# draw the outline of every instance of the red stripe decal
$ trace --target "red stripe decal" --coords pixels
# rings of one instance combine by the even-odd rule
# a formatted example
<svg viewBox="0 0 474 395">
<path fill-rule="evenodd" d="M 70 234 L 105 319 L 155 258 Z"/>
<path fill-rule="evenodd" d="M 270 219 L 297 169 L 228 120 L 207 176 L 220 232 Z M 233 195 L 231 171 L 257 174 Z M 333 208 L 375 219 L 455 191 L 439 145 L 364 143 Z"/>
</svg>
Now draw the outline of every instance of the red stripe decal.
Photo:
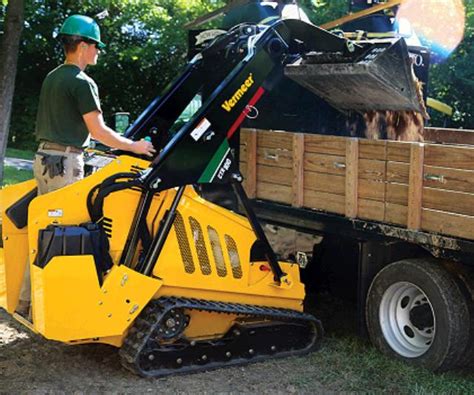
<svg viewBox="0 0 474 395">
<path fill-rule="evenodd" d="M 229 130 L 227 134 L 227 138 L 230 139 L 235 132 L 239 127 L 244 120 L 247 115 L 251 110 L 248 106 L 253 106 L 258 102 L 265 92 L 265 90 L 261 87 L 259 87 L 257 91 L 248 104 L 242 112 L 234 123 Z"/>
</svg>

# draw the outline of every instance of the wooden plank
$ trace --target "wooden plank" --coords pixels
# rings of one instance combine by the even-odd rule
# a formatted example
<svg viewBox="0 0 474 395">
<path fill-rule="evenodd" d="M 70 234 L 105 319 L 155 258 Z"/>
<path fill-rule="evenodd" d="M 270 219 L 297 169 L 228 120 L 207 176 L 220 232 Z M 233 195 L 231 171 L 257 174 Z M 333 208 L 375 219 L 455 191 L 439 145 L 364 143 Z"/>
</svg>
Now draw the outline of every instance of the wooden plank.
<svg viewBox="0 0 474 395">
<path fill-rule="evenodd" d="M 317 192 L 313 190 L 304 189 L 304 197 L 305 207 L 312 209 L 321 210 L 333 213 L 340 214 L 344 214 L 345 210 L 345 199 L 344 195 L 339 195 L 321 192 Z"/>
<path fill-rule="evenodd" d="M 360 218 L 378 221 L 382 222 L 384 219 L 385 206 L 383 202 L 376 201 L 365 199 L 359 199 L 358 206 L 358 217 Z"/>
<path fill-rule="evenodd" d="M 474 239 L 474 218 L 472 217 L 458 214 L 450 213 L 428 209 L 422 209 L 422 224 L 423 230 L 458 237 L 470 239 Z"/>
<path fill-rule="evenodd" d="M 241 143 L 240 145 L 239 156 L 240 160 L 246 160 L 247 152 L 247 143 Z"/>
<path fill-rule="evenodd" d="M 412 144 L 411 149 L 410 171 L 409 178 L 408 214 L 407 225 L 408 229 L 412 229 L 416 230 L 420 229 L 421 223 L 421 216 L 423 192 L 423 180 L 424 158 L 424 144 Z"/>
<path fill-rule="evenodd" d="M 360 159 L 368 159 L 385 160 L 386 156 L 386 147 L 387 141 L 383 140 L 374 140 L 360 139 L 359 153 Z"/>
<path fill-rule="evenodd" d="M 447 146 L 430 144 L 425 147 L 425 164 L 427 165 L 459 169 L 470 170 L 474 170 L 474 147 L 466 146 Z"/>
<path fill-rule="evenodd" d="M 474 216 L 474 195 L 466 193 L 428 188 L 423 188 L 423 208 L 433 209 L 435 210 L 467 215 Z"/>
<path fill-rule="evenodd" d="M 241 128 L 240 133 L 240 144 L 246 144 L 250 133 L 256 131 L 256 129 L 252 128 Z"/>
<path fill-rule="evenodd" d="M 308 190 L 331 193 L 340 195 L 345 196 L 345 177 L 341 176 L 321 173 L 308 172 L 304 171 L 304 188 Z"/>
<path fill-rule="evenodd" d="M 345 186 L 345 215 L 350 218 L 356 218 L 358 210 L 358 183 L 359 179 L 358 172 L 359 164 L 358 166 L 359 154 L 359 140 L 354 138 L 348 138 L 346 144 L 346 163 Z"/>
<path fill-rule="evenodd" d="M 302 207 L 304 202 L 304 156 L 305 134 L 293 134 L 293 161 L 292 190 L 293 194 L 292 205 L 295 207 Z"/>
<path fill-rule="evenodd" d="M 359 179 L 359 185 L 358 187 L 359 191 L 358 196 L 363 199 L 367 199 L 384 202 L 385 198 L 385 194 L 386 188 L 384 183 L 380 181 L 376 181 L 363 179 Z"/>
<path fill-rule="evenodd" d="M 345 174 L 345 156 L 330 155 L 318 153 L 305 152 L 304 165 L 304 170 L 309 171 L 332 174 L 344 176 Z"/>
<path fill-rule="evenodd" d="M 431 166 L 425 166 L 424 171 L 424 186 L 437 189 L 441 189 L 457 191 L 461 192 L 474 193 L 474 171 L 453 169 Z"/>
<path fill-rule="evenodd" d="M 240 161 L 239 164 L 239 169 L 242 175 L 245 175 L 247 172 L 247 163 L 245 162 Z"/>
<path fill-rule="evenodd" d="M 292 198 L 292 190 L 291 186 L 286 186 L 261 182 L 257 184 L 257 198 L 273 201 L 282 203 L 291 204 Z"/>
<path fill-rule="evenodd" d="M 246 182 L 246 191 L 249 198 L 255 198 L 257 190 L 257 132 L 253 131 L 248 134 L 247 138 L 246 151 L 246 155 L 245 160 L 247 164 L 247 171 L 244 175 Z"/>
<path fill-rule="evenodd" d="M 406 142 L 387 141 L 387 161 L 401 162 L 410 163 L 410 151 L 412 143 Z"/>
<path fill-rule="evenodd" d="M 278 168 L 285 168 L 292 169 L 292 150 L 276 148 L 266 148 L 258 146 L 257 155 L 257 163 L 259 164 L 271 166 Z"/>
<path fill-rule="evenodd" d="M 405 205 L 394 204 L 385 202 L 385 213 L 384 222 L 400 225 L 405 227 L 407 223 L 408 213 L 408 207 Z"/>
<path fill-rule="evenodd" d="M 247 149 L 248 141 L 250 133 L 254 132 L 257 130 L 255 129 L 241 129 L 240 134 L 240 151 L 239 155 L 240 161 L 245 161 L 246 159 L 247 153 Z"/>
<path fill-rule="evenodd" d="M 425 141 L 436 142 L 434 143 L 455 144 L 470 145 L 474 145 L 474 130 L 457 129 L 441 128 L 437 128 L 429 127 L 424 129 L 424 137 Z"/>
<path fill-rule="evenodd" d="M 386 162 L 381 160 L 361 159 L 359 156 L 359 179 L 375 180 L 380 181 L 385 181 L 386 177 Z"/>
<path fill-rule="evenodd" d="M 409 180 L 410 165 L 408 163 L 396 162 L 387 162 L 387 182 L 392 183 L 390 182 L 408 184 Z"/>
<path fill-rule="evenodd" d="M 279 149 L 285 149 L 291 152 L 293 141 L 293 133 L 286 132 L 282 131 L 270 131 L 258 130 L 258 146 L 261 147 Z"/>
<path fill-rule="evenodd" d="M 327 136 L 311 134 L 307 134 L 305 141 L 305 151 L 311 153 L 317 153 L 335 155 L 341 156 L 345 156 L 346 148 L 346 138 L 338 136 Z"/>
<path fill-rule="evenodd" d="M 393 203 L 401 205 L 408 206 L 408 185 L 392 183 L 386 185 L 386 195 L 385 200 L 389 203 Z"/>
<path fill-rule="evenodd" d="M 262 182 L 280 185 L 292 186 L 293 173 L 292 169 L 279 169 L 276 171 L 275 167 L 263 165 L 257 165 L 257 178 L 258 182 Z"/>
</svg>

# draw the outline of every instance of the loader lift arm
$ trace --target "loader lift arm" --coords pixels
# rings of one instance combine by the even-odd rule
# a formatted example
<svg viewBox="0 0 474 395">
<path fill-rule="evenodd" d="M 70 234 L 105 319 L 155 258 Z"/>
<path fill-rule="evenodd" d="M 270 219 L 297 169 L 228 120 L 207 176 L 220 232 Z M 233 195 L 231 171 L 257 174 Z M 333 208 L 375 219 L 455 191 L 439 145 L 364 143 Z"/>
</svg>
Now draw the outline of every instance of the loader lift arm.
<svg viewBox="0 0 474 395">
<path fill-rule="evenodd" d="M 241 184 L 242 178 L 230 148 L 229 141 L 246 117 L 266 91 L 270 90 L 284 75 L 286 66 L 301 60 L 308 53 L 321 57 L 322 62 L 337 63 L 338 66 L 360 62 L 364 67 L 389 47 L 386 43 L 378 47 L 374 44 L 362 46 L 330 33 L 313 25 L 297 20 L 282 20 L 268 27 L 242 24 L 217 39 L 191 61 L 184 72 L 169 88 L 163 97 L 152 102 L 125 134 L 134 140 L 150 136 L 155 147 L 163 147 L 150 166 L 139 176 L 139 184 L 143 191 L 120 263 L 130 265 L 143 232 L 152 195 L 171 188 L 197 184 L 232 183 L 244 207 L 257 239 L 262 245 L 276 281 L 280 283 L 284 275 L 246 196 Z M 150 274 L 173 223 L 176 209 L 170 209 L 163 226 L 147 250 L 145 261 L 138 266 L 138 270 L 146 275 Z M 187 123 L 169 140 L 165 132 L 169 130 L 189 103 L 199 93 L 204 93 L 205 99 L 201 107 Z M 366 89 L 358 104 L 358 109 L 363 108 L 364 99 L 369 109 L 373 107 Z M 180 194 L 179 192 L 173 206 L 178 206 Z M 337 68 L 345 73 L 344 67 Z"/>
<path fill-rule="evenodd" d="M 149 136 L 156 147 L 164 147 L 153 161 L 150 167 L 141 174 L 140 183 L 143 191 L 121 260 L 121 264 L 130 265 L 142 234 L 152 195 L 179 186 L 179 191 L 156 237 L 149 246 L 144 260 L 136 269 L 146 275 L 150 275 L 175 218 L 177 206 L 185 185 L 209 183 L 232 183 L 267 259 L 278 283 L 285 276 L 244 191 L 240 184 L 242 179 L 229 146 L 229 140 L 238 129 L 251 108 L 274 83 L 283 75 L 285 65 L 301 57 L 302 53 L 310 51 L 348 53 L 347 41 L 311 25 L 291 20 L 279 22 L 268 28 L 251 25 L 241 25 L 217 40 L 192 61 L 181 76 L 171 85 L 163 97 L 152 102 L 127 132 L 128 138 L 137 139 Z M 163 137 L 195 95 L 203 91 L 208 96 L 199 110 L 168 142 Z"/>
</svg>

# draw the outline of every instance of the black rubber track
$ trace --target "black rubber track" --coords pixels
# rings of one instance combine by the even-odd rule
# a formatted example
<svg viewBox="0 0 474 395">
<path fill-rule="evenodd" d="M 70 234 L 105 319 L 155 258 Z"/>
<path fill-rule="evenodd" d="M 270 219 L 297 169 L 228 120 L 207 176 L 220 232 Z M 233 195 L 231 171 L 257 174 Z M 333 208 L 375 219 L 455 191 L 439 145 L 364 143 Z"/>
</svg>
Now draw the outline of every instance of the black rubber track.
<svg viewBox="0 0 474 395">
<path fill-rule="evenodd" d="M 124 342 L 120 351 L 121 360 L 123 366 L 134 373 L 144 377 L 164 377 L 170 375 L 191 373 L 263 361 L 270 359 L 307 354 L 318 349 L 323 335 L 323 327 L 319 320 L 311 315 L 291 310 L 257 306 L 180 298 L 161 298 L 151 302 L 142 312 L 136 320 Z M 276 322 L 275 327 L 284 330 L 288 328 L 284 335 L 291 345 L 291 349 L 273 352 L 272 355 L 247 355 L 244 359 L 242 355 L 228 358 L 224 361 L 210 358 L 207 362 L 200 360 L 184 366 L 168 366 L 162 359 L 169 359 L 167 354 L 174 352 L 173 348 L 177 348 L 181 354 L 195 355 L 197 350 L 201 348 L 205 350 L 216 348 L 223 356 L 228 349 L 222 343 L 229 338 L 229 334 L 219 339 L 197 342 L 189 342 L 179 334 L 173 341 L 157 339 L 157 334 L 164 317 L 172 310 L 196 310 L 229 314 L 235 314 L 249 320 L 266 320 L 267 325 Z M 151 361 L 157 366 L 150 368 L 150 361 L 146 359 L 147 367 L 143 363 L 143 358 L 149 350 L 153 347 L 153 354 L 158 356 Z M 297 327 L 303 328 L 303 332 L 311 334 L 298 342 Z M 254 324 L 252 330 L 260 330 Z M 251 343 L 246 349 L 253 349 Z M 257 343 L 254 350 L 258 350 Z"/>
</svg>

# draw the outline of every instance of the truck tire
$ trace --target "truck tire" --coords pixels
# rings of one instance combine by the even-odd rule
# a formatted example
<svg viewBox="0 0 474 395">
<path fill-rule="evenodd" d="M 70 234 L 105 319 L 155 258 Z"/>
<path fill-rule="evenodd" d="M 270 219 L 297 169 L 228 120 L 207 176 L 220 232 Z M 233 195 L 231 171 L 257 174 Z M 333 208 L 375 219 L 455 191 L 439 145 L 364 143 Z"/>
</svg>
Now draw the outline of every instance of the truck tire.
<svg viewBox="0 0 474 395">
<path fill-rule="evenodd" d="M 457 263 L 452 262 L 448 262 L 444 262 L 444 268 L 448 270 L 454 277 L 466 301 L 469 310 L 470 318 L 469 322 L 470 328 L 470 334 L 468 344 L 458 364 L 461 367 L 466 367 L 474 365 L 474 271 L 471 269 Z"/>
<path fill-rule="evenodd" d="M 444 371 L 456 366 L 466 349 L 469 339 L 469 323 L 470 315 L 466 300 L 453 276 L 434 260 L 426 259 L 407 259 L 390 264 L 382 269 L 375 277 L 370 287 L 366 302 L 366 320 L 370 339 L 375 346 L 386 354 L 435 371 Z"/>
</svg>

